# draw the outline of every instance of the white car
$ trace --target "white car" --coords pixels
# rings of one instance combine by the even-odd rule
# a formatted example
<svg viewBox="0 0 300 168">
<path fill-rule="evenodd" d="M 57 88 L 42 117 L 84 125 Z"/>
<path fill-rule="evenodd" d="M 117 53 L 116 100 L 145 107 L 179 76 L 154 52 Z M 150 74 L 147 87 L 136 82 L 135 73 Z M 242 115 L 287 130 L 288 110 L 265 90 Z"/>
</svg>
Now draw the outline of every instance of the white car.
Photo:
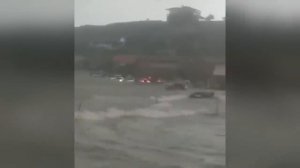
<svg viewBox="0 0 300 168">
<path fill-rule="evenodd" d="M 114 80 L 118 78 L 122 77 L 122 75 L 113 75 L 115 76 L 111 76 L 110 79 Z"/>
<path fill-rule="evenodd" d="M 124 80 L 125 82 L 130 83 L 135 82 L 135 78 L 133 76 L 129 75 L 125 77 Z"/>
<path fill-rule="evenodd" d="M 125 78 L 124 80 L 124 77 L 118 77 L 115 79 L 119 82 L 124 82 Z"/>
<path fill-rule="evenodd" d="M 114 80 L 115 80 L 119 82 L 122 82 L 126 79 L 121 75 L 115 75 L 109 79 Z"/>
</svg>

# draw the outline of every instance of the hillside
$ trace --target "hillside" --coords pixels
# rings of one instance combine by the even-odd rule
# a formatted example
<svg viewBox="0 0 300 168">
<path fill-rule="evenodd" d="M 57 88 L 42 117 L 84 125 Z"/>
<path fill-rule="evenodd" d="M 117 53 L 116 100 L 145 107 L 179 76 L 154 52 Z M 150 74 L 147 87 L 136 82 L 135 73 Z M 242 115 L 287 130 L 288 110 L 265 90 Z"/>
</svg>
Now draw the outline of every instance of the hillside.
<svg viewBox="0 0 300 168">
<path fill-rule="evenodd" d="M 126 45 L 121 49 L 113 52 L 116 53 L 143 54 L 155 55 L 160 51 L 172 50 L 176 50 L 179 55 L 194 55 L 204 57 L 208 57 L 212 59 L 216 59 L 225 60 L 225 21 L 201 21 L 198 25 L 190 27 L 175 27 L 170 25 L 166 22 L 160 21 L 140 21 L 138 22 L 117 23 L 104 26 L 83 26 L 75 28 L 75 48 L 76 54 L 85 55 L 89 55 L 93 53 L 103 53 L 103 49 L 97 49 L 90 46 L 91 43 L 113 43 L 119 41 L 122 37 L 126 38 Z"/>
</svg>

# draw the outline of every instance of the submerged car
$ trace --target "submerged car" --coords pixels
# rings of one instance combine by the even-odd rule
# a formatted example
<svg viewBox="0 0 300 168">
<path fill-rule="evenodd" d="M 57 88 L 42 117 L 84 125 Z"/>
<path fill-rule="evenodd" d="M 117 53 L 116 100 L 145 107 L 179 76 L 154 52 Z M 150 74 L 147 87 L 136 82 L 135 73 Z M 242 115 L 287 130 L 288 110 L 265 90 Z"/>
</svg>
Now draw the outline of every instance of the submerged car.
<svg viewBox="0 0 300 168">
<path fill-rule="evenodd" d="M 193 98 L 213 98 L 214 96 L 214 92 L 212 91 L 200 91 L 193 93 L 188 97 Z"/>
</svg>

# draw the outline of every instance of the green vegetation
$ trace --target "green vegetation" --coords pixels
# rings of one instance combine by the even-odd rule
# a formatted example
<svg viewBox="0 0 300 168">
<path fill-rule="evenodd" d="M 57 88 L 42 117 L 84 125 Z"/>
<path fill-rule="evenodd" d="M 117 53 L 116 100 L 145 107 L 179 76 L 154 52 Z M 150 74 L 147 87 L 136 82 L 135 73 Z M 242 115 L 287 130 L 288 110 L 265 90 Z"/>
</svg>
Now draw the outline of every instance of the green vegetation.
<svg viewBox="0 0 300 168">
<path fill-rule="evenodd" d="M 195 73 L 205 71 L 204 68 L 197 69 L 198 64 L 192 65 L 189 60 L 196 60 L 203 59 L 212 61 L 224 62 L 225 58 L 225 21 L 212 21 L 214 15 L 210 15 L 205 18 L 201 16 L 201 12 L 195 9 L 188 7 L 181 7 L 179 8 L 172 8 L 168 9 L 170 12 L 167 17 L 167 22 L 159 21 L 142 21 L 122 23 L 116 23 L 103 26 L 96 26 L 88 25 L 75 28 L 75 54 L 86 57 L 90 61 L 85 65 L 91 68 L 101 68 L 108 71 L 112 71 L 112 57 L 116 55 L 132 55 L 152 57 L 168 57 L 172 56 L 182 58 L 182 65 L 187 65 L 185 66 Z M 123 41 L 120 39 L 126 39 Z"/>
</svg>

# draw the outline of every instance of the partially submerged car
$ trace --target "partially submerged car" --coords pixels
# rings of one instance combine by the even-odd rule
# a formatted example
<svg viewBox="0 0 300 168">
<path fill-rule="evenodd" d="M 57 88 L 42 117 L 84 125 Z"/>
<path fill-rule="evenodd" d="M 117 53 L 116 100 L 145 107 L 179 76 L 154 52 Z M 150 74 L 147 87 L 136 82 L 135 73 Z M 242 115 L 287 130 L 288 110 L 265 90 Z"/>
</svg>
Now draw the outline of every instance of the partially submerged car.
<svg viewBox="0 0 300 168">
<path fill-rule="evenodd" d="M 213 98 L 214 96 L 214 92 L 212 91 L 200 91 L 192 93 L 189 97 L 192 98 Z"/>
</svg>

